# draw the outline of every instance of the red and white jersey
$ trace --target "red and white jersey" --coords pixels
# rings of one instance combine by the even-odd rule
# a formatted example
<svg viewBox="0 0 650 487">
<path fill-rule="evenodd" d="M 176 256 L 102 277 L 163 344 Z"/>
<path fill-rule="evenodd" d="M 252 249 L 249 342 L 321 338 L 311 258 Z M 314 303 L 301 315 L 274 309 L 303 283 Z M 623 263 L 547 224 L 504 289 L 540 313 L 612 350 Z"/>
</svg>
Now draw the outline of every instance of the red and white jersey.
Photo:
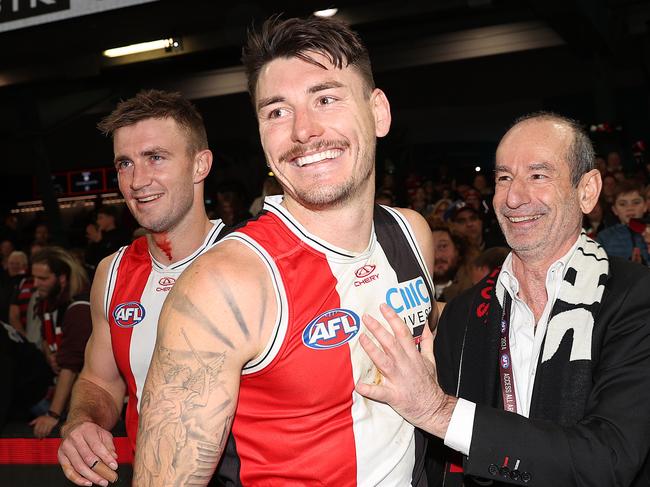
<svg viewBox="0 0 650 487">
<path fill-rule="evenodd" d="M 275 286 L 279 313 L 272 336 L 264 351 L 245 366 L 241 379 L 238 405 L 233 425 L 235 444 L 240 464 L 240 481 L 244 485 L 285 486 L 289 485 L 396 486 L 423 485 L 424 441 L 411 425 L 386 405 L 364 398 L 353 390 L 358 379 L 370 382 L 380 380 L 380 374 L 358 342 L 359 335 L 364 332 L 361 317 L 365 312 L 382 320 L 378 305 L 387 302 L 410 327 L 417 343 L 427 321 L 432 303 L 431 281 L 423 258 L 410 226 L 401 214 L 391 208 L 375 206 L 371 242 L 364 252 L 354 253 L 335 247 L 310 233 L 295 220 L 281 204 L 281 197 L 268 197 L 260 215 L 222 240 L 237 240 L 255 251 L 267 267 Z"/>
<path fill-rule="evenodd" d="M 203 243 L 193 254 L 178 262 L 166 266 L 156 261 L 150 253 L 146 237 L 140 237 L 128 246 L 121 248 L 115 255 L 110 265 L 104 298 L 104 309 L 110 328 L 113 352 L 118 367 L 127 385 L 128 397 L 126 416 L 126 428 L 128 437 L 134 449 L 136 440 L 140 399 L 155 345 L 159 315 L 165 298 L 182 272 L 200 255 L 210 249 L 219 238 L 225 225 L 220 220 L 216 220 Z"/>
</svg>

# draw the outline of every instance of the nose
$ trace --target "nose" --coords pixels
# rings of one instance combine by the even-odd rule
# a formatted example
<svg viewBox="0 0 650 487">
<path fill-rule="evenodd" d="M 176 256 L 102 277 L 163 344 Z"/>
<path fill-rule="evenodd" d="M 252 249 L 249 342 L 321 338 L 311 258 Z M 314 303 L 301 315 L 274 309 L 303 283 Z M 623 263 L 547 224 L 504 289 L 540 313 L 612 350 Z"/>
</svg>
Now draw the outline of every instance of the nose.
<svg viewBox="0 0 650 487">
<path fill-rule="evenodd" d="M 518 178 L 514 177 L 507 188 L 506 205 L 510 208 L 517 208 L 525 204 L 530 202 L 530 198 L 527 184 L 523 178 Z"/>
<path fill-rule="evenodd" d="M 132 190 L 136 191 L 145 187 L 152 183 L 153 175 L 153 170 L 148 163 L 134 163 L 132 172 L 131 177 L 130 186 Z"/>
<path fill-rule="evenodd" d="M 292 132 L 292 141 L 300 143 L 307 143 L 312 138 L 321 136 L 323 132 L 322 126 L 317 119 L 317 115 L 311 110 L 307 108 L 297 108 L 294 113 Z"/>
</svg>

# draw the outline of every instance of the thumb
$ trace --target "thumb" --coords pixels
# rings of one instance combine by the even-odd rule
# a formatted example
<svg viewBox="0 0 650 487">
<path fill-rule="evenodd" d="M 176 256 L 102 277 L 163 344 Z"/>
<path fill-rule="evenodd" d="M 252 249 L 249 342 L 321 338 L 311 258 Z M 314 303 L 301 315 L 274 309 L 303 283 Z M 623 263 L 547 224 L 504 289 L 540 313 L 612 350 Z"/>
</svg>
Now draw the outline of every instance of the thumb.
<svg viewBox="0 0 650 487">
<path fill-rule="evenodd" d="M 433 347 L 434 343 L 434 335 L 431 331 L 428 325 L 425 325 L 422 333 L 420 341 L 420 345 L 421 355 L 426 359 L 432 362 L 434 361 Z"/>
</svg>

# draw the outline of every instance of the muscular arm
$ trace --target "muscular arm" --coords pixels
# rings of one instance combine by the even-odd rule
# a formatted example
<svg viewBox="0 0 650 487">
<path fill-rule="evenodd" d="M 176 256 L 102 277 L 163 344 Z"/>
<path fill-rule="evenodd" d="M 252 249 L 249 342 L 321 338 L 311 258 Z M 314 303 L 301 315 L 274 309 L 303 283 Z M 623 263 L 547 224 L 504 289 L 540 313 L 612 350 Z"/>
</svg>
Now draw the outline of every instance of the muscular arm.
<svg viewBox="0 0 650 487">
<path fill-rule="evenodd" d="M 236 407 L 241 370 L 246 363 L 256 356 L 268 339 L 267 321 L 275 315 L 275 302 L 267 297 L 271 295 L 270 281 L 260 261 L 238 243 L 225 241 L 207 254 L 199 258 L 178 280 L 164 305 L 159 322 L 157 341 L 143 394 L 136 454 L 134 486 L 165 485 L 207 485 L 224 449 Z"/>
</svg>

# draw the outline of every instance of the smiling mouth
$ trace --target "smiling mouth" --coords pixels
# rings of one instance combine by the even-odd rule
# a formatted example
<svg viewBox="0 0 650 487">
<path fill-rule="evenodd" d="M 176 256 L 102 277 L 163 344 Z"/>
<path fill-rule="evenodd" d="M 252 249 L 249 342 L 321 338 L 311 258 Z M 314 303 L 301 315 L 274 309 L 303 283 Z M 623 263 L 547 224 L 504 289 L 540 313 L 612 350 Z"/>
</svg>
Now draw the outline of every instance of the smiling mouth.
<svg viewBox="0 0 650 487">
<path fill-rule="evenodd" d="M 530 216 L 526 216 L 512 217 L 506 217 L 513 223 L 517 223 L 529 221 L 533 221 L 538 219 L 542 216 L 540 215 L 534 215 Z"/>
<path fill-rule="evenodd" d="M 163 194 L 154 194 L 156 195 L 151 195 L 143 197 L 135 198 L 138 203 L 147 203 L 158 199 L 163 196 L 161 195 Z"/>
<path fill-rule="evenodd" d="M 298 167 L 303 167 L 307 165 L 327 160 L 333 159 L 339 157 L 343 153 L 343 149 L 330 149 L 324 151 L 300 157 L 296 157 L 293 161 Z"/>
</svg>

